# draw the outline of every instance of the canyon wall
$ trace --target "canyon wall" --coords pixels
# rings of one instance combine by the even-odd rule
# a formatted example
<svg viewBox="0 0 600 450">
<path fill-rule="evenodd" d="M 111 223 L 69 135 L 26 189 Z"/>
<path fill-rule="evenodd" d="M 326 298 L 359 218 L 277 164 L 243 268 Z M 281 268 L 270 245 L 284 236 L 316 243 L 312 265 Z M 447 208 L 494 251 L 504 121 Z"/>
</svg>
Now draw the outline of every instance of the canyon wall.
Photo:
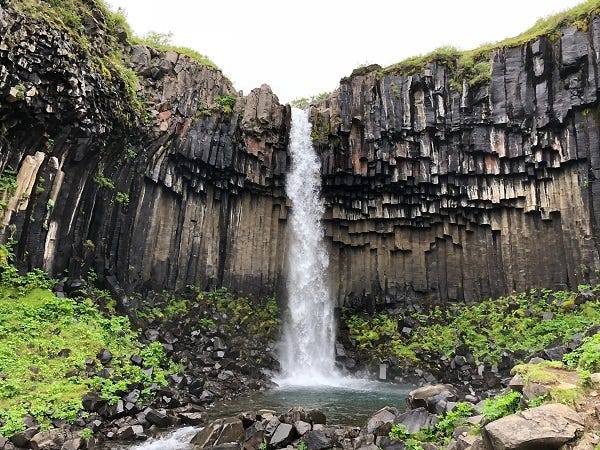
<svg viewBox="0 0 600 450">
<path fill-rule="evenodd" d="M 255 296 L 271 295 L 280 289 L 283 269 L 286 202 L 283 184 L 287 163 L 287 147 L 290 113 L 265 84 L 244 97 L 219 70 L 183 54 L 127 44 L 125 30 L 110 31 L 108 13 L 90 1 L 91 9 L 85 17 L 85 37 L 20 10 L 16 3 L 0 9 L 0 116 L 2 125 L 0 144 L 0 216 L 3 242 L 13 241 L 18 265 L 24 268 L 40 267 L 56 277 L 85 278 L 91 268 L 117 291 L 180 290 L 191 284 L 204 288 L 224 286 Z"/>
<path fill-rule="evenodd" d="M 564 27 L 556 40 L 543 36 L 520 47 L 493 50 L 490 82 L 471 87 L 465 78 L 460 89 L 452 83 L 453 73 L 443 64 L 430 62 L 420 72 L 406 75 L 374 66 L 363 68 L 342 80 L 338 90 L 311 108 L 313 136 L 323 161 L 323 194 L 326 204 L 326 234 L 330 246 L 333 289 L 339 304 L 373 306 L 377 303 L 418 300 L 428 302 L 473 300 L 538 287 L 561 288 L 596 282 L 599 265 L 600 164 L 598 90 L 599 86 L 600 18 L 594 17 L 580 28 Z"/>
</svg>

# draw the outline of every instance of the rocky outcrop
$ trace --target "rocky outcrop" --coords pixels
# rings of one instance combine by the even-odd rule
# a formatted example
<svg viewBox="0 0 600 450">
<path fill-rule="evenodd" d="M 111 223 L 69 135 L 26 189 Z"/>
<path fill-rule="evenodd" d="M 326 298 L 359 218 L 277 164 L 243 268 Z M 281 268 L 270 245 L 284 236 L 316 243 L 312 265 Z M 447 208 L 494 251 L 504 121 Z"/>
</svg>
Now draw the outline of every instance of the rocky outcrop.
<svg viewBox="0 0 600 450">
<path fill-rule="evenodd" d="M 0 8 L 0 115 L 2 122 L 0 145 L 0 192 L 3 240 L 15 239 L 17 261 L 23 268 L 42 267 L 54 276 L 84 277 L 91 268 L 102 278 L 110 278 L 115 291 L 181 289 L 190 284 L 206 288 L 224 285 L 242 292 L 260 295 L 272 294 L 281 282 L 284 249 L 282 241 L 286 212 L 283 182 L 287 164 L 286 147 L 290 113 L 265 84 L 244 97 L 217 68 L 201 64 L 189 56 L 170 51 L 162 52 L 141 45 L 129 46 L 121 32 L 109 29 L 106 11 L 91 1 L 84 4 L 91 9 L 84 24 L 88 45 L 51 22 L 21 12 L 19 1 Z M 118 62 L 104 56 L 108 46 L 124 59 Z"/>
<path fill-rule="evenodd" d="M 600 48 L 600 18 L 594 15 L 585 26 L 563 28 L 556 40 L 544 36 L 515 48 L 500 48 L 491 52 L 491 82 L 472 86 L 465 79 L 461 90 L 454 87 L 454 72 L 445 65 L 429 62 L 421 72 L 406 75 L 370 66 L 341 81 L 339 89 L 311 109 L 313 137 L 323 160 L 323 194 L 326 205 L 326 233 L 331 247 L 331 269 L 336 298 L 340 304 L 362 306 L 395 301 L 465 301 L 497 296 L 534 287 L 562 288 L 595 281 L 599 265 L 598 226 L 600 175 L 598 88 L 600 84 L 597 55 Z"/>
<path fill-rule="evenodd" d="M 495 450 L 541 448 L 550 449 L 557 449 L 564 444 L 575 439 L 584 430 L 584 423 L 582 417 L 569 407 L 563 404 L 548 404 L 539 407 L 530 409 L 516 414 L 504 417 L 488 424 L 482 428 L 482 435 L 487 448 Z"/>
</svg>

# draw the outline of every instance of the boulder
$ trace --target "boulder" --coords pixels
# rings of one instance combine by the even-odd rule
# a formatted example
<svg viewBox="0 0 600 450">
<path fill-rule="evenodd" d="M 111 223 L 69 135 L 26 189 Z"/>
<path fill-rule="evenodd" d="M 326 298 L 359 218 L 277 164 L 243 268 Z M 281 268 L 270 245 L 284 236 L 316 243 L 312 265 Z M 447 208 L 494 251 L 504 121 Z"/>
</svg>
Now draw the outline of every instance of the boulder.
<svg viewBox="0 0 600 450">
<path fill-rule="evenodd" d="M 30 441 L 29 445 L 32 450 L 60 450 L 63 445 L 68 437 L 66 432 L 61 429 L 56 428 L 45 431 L 40 432 L 33 436 Z"/>
<path fill-rule="evenodd" d="M 366 428 L 365 430 L 367 434 L 384 435 L 388 434 L 398 414 L 398 410 L 393 407 L 386 406 L 375 413 L 367 422 Z"/>
<path fill-rule="evenodd" d="M 289 444 L 293 441 L 295 435 L 295 431 L 293 425 L 286 423 L 280 423 L 279 425 L 273 433 L 269 441 L 270 445 L 275 448 L 280 448 L 284 447 Z"/>
<path fill-rule="evenodd" d="M 421 407 L 416 409 L 411 410 L 399 415 L 394 421 L 394 424 L 403 424 L 410 433 L 415 433 L 421 430 L 421 428 L 428 427 L 432 427 L 440 421 L 437 416 L 431 413 L 424 408 Z"/>
<path fill-rule="evenodd" d="M 203 412 L 185 412 L 177 414 L 183 424 L 191 425 L 196 426 L 206 422 L 207 414 Z"/>
<path fill-rule="evenodd" d="M 584 419 L 576 412 L 565 404 L 549 404 L 526 410 L 513 415 L 507 416 L 485 425 L 482 430 L 482 435 L 487 448 L 494 450 L 513 450 L 537 448 L 550 450 L 557 449 L 565 443 L 573 440 L 584 427 Z"/>
<path fill-rule="evenodd" d="M 312 424 L 326 424 L 326 418 L 325 414 L 321 411 L 317 409 L 313 409 L 306 411 L 307 416 L 307 420 Z"/>
<path fill-rule="evenodd" d="M 453 386 L 445 384 L 438 384 L 421 387 L 410 392 L 406 399 L 409 409 L 414 409 L 422 407 L 432 413 L 436 413 L 436 404 L 441 401 L 457 401 L 458 399 L 457 392 Z"/>
<path fill-rule="evenodd" d="M 306 442 L 308 450 L 322 450 L 327 449 L 333 447 L 335 443 L 335 439 L 331 434 L 324 430 L 313 430 L 307 432 L 303 437 L 304 442 Z"/>
<path fill-rule="evenodd" d="M 294 427 L 296 431 L 299 436 L 302 436 L 307 432 L 311 430 L 311 424 L 307 422 L 300 420 L 294 423 Z"/>
<path fill-rule="evenodd" d="M 26 429 L 11 436 L 10 439 L 11 442 L 18 447 L 28 447 L 30 440 L 39 432 L 40 426 L 31 426 Z"/>
<path fill-rule="evenodd" d="M 239 443 L 244 439 L 245 434 L 242 422 L 239 418 L 235 417 L 216 420 L 201 430 L 192 438 L 191 443 L 201 448 L 206 448 L 228 443 Z"/>
<path fill-rule="evenodd" d="M 159 410 L 157 409 L 148 408 L 145 412 L 145 416 L 147 421 L 151 424 L 155 425 L 160 428 L 167 428 L 173 424 L 172 418 L 168 415 L 164 409 Z"/>
<path fill-rule="evenodd" d="M 149 437 L 144 433 L 144 428 L 140 425 L 127 425 L 118 429 L 115 435 L 116 438 L 122 440 L 144 440 Z"/>
</svg>

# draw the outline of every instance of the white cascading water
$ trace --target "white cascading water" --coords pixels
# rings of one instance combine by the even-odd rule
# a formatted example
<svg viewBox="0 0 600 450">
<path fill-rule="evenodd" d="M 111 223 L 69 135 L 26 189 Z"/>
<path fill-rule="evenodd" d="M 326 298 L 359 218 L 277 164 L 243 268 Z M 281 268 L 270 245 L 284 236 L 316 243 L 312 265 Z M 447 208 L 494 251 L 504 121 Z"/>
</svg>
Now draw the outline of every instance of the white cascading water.
<svg viewBox="0 0 600 450">
<path fill-rule="evenodd" d="M 280 349 L 281 377 L 275 380 L 280 385 L 312 386 L 319 385 L 333 385 L 339 377 L 334 366 L 335 321 L 328 283 L 328 256 L 324 244 L 321 220 L 324 210 L 320 197 L 320 161 L 312 145 L 311 128 L 307 112 L 293 107 L 290 140 L 291 168 L 286 181 L 286 191 L 292 205 L 292 212 L 288 224 L 288 265 L 287 292 L 289 309 L 285 319 L 283 335 Z"/>
</svg>

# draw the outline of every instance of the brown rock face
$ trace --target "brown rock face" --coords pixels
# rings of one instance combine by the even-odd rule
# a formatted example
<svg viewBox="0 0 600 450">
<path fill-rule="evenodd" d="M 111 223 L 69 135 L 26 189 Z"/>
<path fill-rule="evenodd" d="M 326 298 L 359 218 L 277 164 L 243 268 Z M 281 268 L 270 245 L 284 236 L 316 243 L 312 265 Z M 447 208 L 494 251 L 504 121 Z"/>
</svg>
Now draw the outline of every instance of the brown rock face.
<svg viewBox="0 0 600 450">
<path fill-rule="evenodd" d="M 563 288 L 597 281 L 600 197 L 600 173 L 597 53 L 600 49 L 600 18 L 592 17 L 586 31 L 566 27 L 557 41 L 542 37 L 523 46 L 496 50 L 491 57 L 491 82 L 471 87 L 465 82 L 461 93 L 451 86 L 452 72 L 442 65 L 430 62 L 422 72 L 410 76 L 370 71 L 344 79 L 336 92 L 312 108 L 313 136 L 323 159 L 323 193 L 326 204 L 326 233 L 331 249 L 331 267 L 335 296 L 340 304 L 373 306 L 375 302 L 473 300 L 536 287 Z"/>
</svg>

